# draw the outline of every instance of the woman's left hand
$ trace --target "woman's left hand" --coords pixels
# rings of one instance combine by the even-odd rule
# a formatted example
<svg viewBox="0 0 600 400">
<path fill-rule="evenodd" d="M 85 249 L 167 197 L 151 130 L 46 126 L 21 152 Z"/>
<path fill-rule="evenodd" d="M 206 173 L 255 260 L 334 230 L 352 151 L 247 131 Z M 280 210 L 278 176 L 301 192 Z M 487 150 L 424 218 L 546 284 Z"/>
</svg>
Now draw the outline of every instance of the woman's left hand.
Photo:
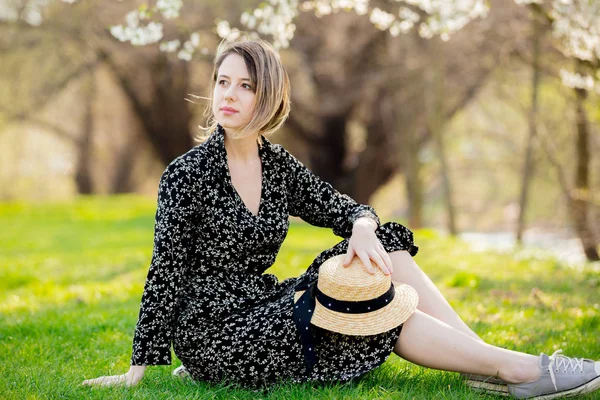
<svg viewBox="0 0 600 400">
<path fill-rule="evenodd" d="M 361 218 L 354 223 L 352 234 L 349 240 L 347 253 L 343 265 L 348 267 L 355 255 L 359 257 L 369 273 L 374 274 L 375 270 L 372 265 L 371 260 L 387 275 L 392 272 L 393 265 L 391 259 L 381 243 L 375 234 L 376 225 L 375 222 L 368 218 Z"/>
</svg>

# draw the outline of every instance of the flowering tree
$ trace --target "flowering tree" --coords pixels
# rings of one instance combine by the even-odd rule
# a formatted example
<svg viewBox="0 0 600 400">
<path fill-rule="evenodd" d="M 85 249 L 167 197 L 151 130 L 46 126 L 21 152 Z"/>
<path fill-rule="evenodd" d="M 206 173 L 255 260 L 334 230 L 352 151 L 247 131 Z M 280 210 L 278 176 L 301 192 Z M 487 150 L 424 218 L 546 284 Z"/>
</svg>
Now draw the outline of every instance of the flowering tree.
<svg viewBox="0 0 600 400">
<path fill-rule="evenodd" d="M 213 28 L 221 38 L 234 39 L 241 34 L 240 29 L 269 39 L 280 49 L 288 48 L 299 29 L 299 17 L 302 13 L 321 18 L 336 13 L 352 15 L 375 27 L 388 37 L 414 32 L 426 39 L 437 37 L 446 42 L 473 20 L 485 17 L 489 14 L 488 2 L 484 0 L 377 0 L 270 0 L 241 12 L 230 12 L 227 20 L 217 20 Z M 194 17 L 193 7 L 197 4 L 191 0 L 157 0 L 153 3 L 127 12 L 121 24 L 110 27 L 111 35 L 121 41 L 136 46 L 154 45 L 164 53 L 173 53 L 179 60 L 207 59 L 213 46 L 206 34 L 207 30 L 200 30 L 189 21 Z M 552 29 L 555 44 L 566 56 L 580 61 L 576 71 L 562 70 L 561 75 L 564 83 L 580 90 L 598 90 L 598 75 L 600 7 L 592 0 L 513 0 L 518 4 L 529 8 L 542 17 Z M 294 98 L 295 116 L 302 115 L 302 107 L 306 106 L 304 114 L 319 120 L 323 131 L 336 135 L 326 140 L 314 137 L 318 129 L 302 127 L 302 118 L 291 117 L 290 124 L 295 132 L 303 132 L 309 142 L 319 139 L 321 146 L 313 146 L 329 152 L 319 158 L 327 164 L 331 161 L 331 149 L 321 145 L 326 142 L 343 145 L 348 133 L 338 128 L 346 125 L 353 117 L 358 104 L 355 98 L 365 98 L 365 91 L 350 96 L 347 88 L 329 87 L 331 80 L 314 81 L 318 88 L 330 89 L 327 95 L 320 98 L 318 111 Z M 368 140 L 375 140 L 367 148 L 377 152 L 377 142 L 393 152 L 393 146 L 385 146 L 390 137 L 378 137 L 376 132 L 388 132 L 390 126 L 402 125 L 397 122 L 398 107 L 393 102 L 397 95 L 397 86 L 385 90 L 381 83 L 374 84 L 377 74 L 367 82 L 381 92 L 371 98 L 372 107 L 365 114 L 373 114 L 392 104 L 389 121 L 381 126 L 381 120 L 363 121 L 369 132 Z M 45 17 L 45 10 L 58 0 L 4 0 L 0 5 L 0 21 L 21 21 L 33 26 L 41 24 Z M 172 122 L 161 125 L 151 118 L 146 118 L 145 129 L 162 131 L 165 138 L 173 138 Z M 352 82 L 366 81 L 356 66 L 351 66 L 347 59 L 341 59 L 340 70 L 350 77 L 361 77 Z M 358 50 L 345 48 L 344 52 L 353 51 L 356 58 L 368 58 L 363 51 L 375 51 L 368 47 L 373 44 L 382 45 L 382 40 L 371 42 L 365 41 Z M 336 149 L 338 169 L 325 164 L 319 169 L 338 174 L 344 161 L 344 149 Z M 136 108 L 145 111 L 135 97 L 136 91 L 122 81 Z M 398 165 L 390 165 L 381 180 L 395 171 Z M 187 130 L 186 118 L 179 117 L 182 133 Z M 157 140 L 156 149 L 166 148 L 165 140 Z M 187 87 L 183 85 L 174 98 L 181 98 Z M 166 107 L 158 105 L 156 110 L 145 114 L 155 115 Z M 419 110 L 406 116 L 413 121 Z M 165 160 L 180 151 L 179 148 L 166 156 Z M 463 64 L 446 70 L 463 69 Z M 481 85 L 482 80 L 478 79 L 472 87 Z M 452 104 L 445 104 L 445 108 L 456 109 Z M 184 66 L 178 74 L 187 74 Z M 370 174 L 370 181 L 380 183 Z M 62 0 L 71 4 L 78 0 Z M 318 168 L 318 160 L 310 160 Z M 364 197 L 373 192 L 369 188 Z M 446 112 L 447 119 L 454 113 Z M 465 104 L 461 98 L 456 104 Z M 400 76 L 397 68 L 393 74 Z M 332 51 L 324 46 L 323 51 Z M 368 166 L 365 171 L 374 171 Z M 327 179 L 335 182 L 335 177 Z"/>
<path fill-rule="evenodd" d="M 374 26 L 395 36 L 416 29 L 422 37 L 430 38 L 438 34 L 444 41 L 475 18 L 484 17 L 488 14 L 488 3 L 484 0 L 460 0 L 454 1 L 432 0 L 394 0 L 383 2 L 378 6 L 369 0 L 272 0 L 242 14 L 240 24 L 247 30 L 270 37 L 277 48 L 287 48 L 295 32 L 295 20 L 300 12 L 313 12 L 318 17 L 342 11 L 351 11 L 367 17 Z M 599 61 L 600 57 L 600 3 L 593 0 L 551 0 L 545 8 L 542 0 L 514 0 L 518 4 L 525 5 L 544 15 L 553 28 L 553 34 L 560 43 L 559 48 L 564 54 L 590 63 L 594 70 L 591 74 L 561 70 L 562 81 L 568 86 L 600 91 Z M 151 12 L 146 6 L 127 14 L 126 24 L 113 27 L 111 31 L 115 37 L 133 44 L 148 44 L 162 40 L 161 49 L 165 51 L 177 51 L 180 58 L 190 60 L 193 54 L 200 46 L 199 33 L 192 33 L 189 40 L 182 43 L 178 40 L 170 41 L 163 40 L 161 23 L 153 19 L 160 14 L 164 20 L 179 18 L 183 0 L 158 0 Z M 218 35 L 223 38 L 235 39 L 241 32 L 225 20 L 219 20 L 216 27 Z"/>
<path fill-rule="evenodd" d="M 557 42 L 559 50 L 567 57 L 579 60 L 577 71 L 572 72 L 565 69 L 561 70 L 561 76 L 563 83 L 570 87 L 600 92 L 600 3 L 593 0 L 552 0 L 547 6 L 540 0 L 514 0 L 518 3 L 526 5 L 543 18 L 546 22 L 552 26 L 552 33 Z"/>
<path fill-rule="evenodd" d="M 485 17 L 490 9 L 487 0 L 390 0 L 386 1 L 358 0 L 270 0 L 241 14 L 239 25 L 256 36 L 270 37 L 276 48 L 287 48 L 296 30 L 295 22 L 300 12 L 311 12 L 319 17 L 343 11 L 364 15 L 374 26 L 395 36 L 416 29 L 421 37 L 430 38 L 436 35 L 447 41 L 451 36 L 475 18 Z M 600 91 L 600 3 L 594 0 L 514 0 L 518 4 L 530 7 L 536 12 L 544 16 L 551 25 L 553 34 L 559 43 L 559 49 L 566 55 L 586 62 L 591 69 L 586 73 L 563 70 L 561 74 L 564 83 L 571 87 Z M 121 41 L 140 46 L 158 43 L 162 51 L 176 53 L 180 59 L 188 61 L 199 51 L 206 54 L 210 51 L 202 44 L 200 32 L 188 32 L 188 40 L 166 37 L 164 30 L 165 23 L 182 19 L 183 0 L 156 0 L 153 5 L 143 5 L 127 13 L 124 23 L 112 26 L 110 30 L 112 35 Z M 5 0 L 0 3 L 0 20 L 9 21 L 21 20 L 32 25 L 42 24 L 44 9 L 54 0 Z M 240 35 L 240 29 L 233 27 L 228 20 L 217 20 L 215 30 L 221 38 L 234 39 Z M 61 0 L 66 3 L 74 3 L 80 0 Z"/>
<path fill-rule="evenodd" d="M 260 4 L 257 8 L 245 12 L 241 15 L 240 22 L 247 30 L 265 36 L 270 36 L 275 46 L 279 48 L 288 47 L 295 31 L 295 20 L 300 12 L 313 12 L 318 17 L 342 11 L 353 11 L 359 15 L 366 15 L 374 26 L 382 30 L 387 30 L 394 36 L 407 32 L 417 27 L 421 36 L 430 38 L 434 35 L 440 35 L 445 40 L 473 19 L 487 15 L 486 0 L 466 0 L 449 2 L 440 0 L 412 0 L 383 2 L 381 7 L 371 4 L 370 0 L 311 0 L 307 1 L 291 0 L 270 0 Z M 189 60 L 195 51 L 201 47 L 199 32 L 192 32 L 189 36 L 189 40 L 182 42 L 178 39 L 170 40 L 164 37 L 163 28 L 165 22 L 176 20 L 182 17 L 183 0 L 157 0 L 153 6 L 144 5 L 126 14 L 124 24 L 112 26 L 111 32 L 117 39 L 136 45 L 146 45 L 158 43 L 163 51 L 172 52 L 177 51 L 180 58 Z M 20 19 L 32 25 L 40 25 L 43 20 L 43 9 L 53 0 L 5 0 L 0 6 L 0 20 L 16 21 Z M 233 39 L 239 35 L 240 30 L 231 27 L 228 21 L 219 20 L 215 29 L 220 37 Z M 79 0 L 61 0 L 66 3 L 74 3 Z"/>
</svg>

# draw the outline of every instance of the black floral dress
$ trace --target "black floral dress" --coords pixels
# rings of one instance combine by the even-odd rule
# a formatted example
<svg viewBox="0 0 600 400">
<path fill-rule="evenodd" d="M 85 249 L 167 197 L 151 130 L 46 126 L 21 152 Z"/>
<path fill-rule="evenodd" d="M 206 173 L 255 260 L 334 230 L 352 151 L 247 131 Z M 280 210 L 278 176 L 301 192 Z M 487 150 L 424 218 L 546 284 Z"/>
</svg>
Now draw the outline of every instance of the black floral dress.
<svg viewBox="0 0 600 400">
<path fill-rule="evenodd" d="M 319 265 L 332 256 L 345 253 L 354 221 L 365 216 L 380 221 L 371 207 L 360 205 L 319 179 L 281 146 L 269 143 L 265 138 L 258 150 L 263 169 L 261 201 L 258 216 L 250 212 L 231 183 L 224 144 L 224 129 L 219 126 L 207 141 L 174 160 L 166 169 L 160 180 L 152 259 L 146 282 L 133 341 L 132 365 L 171 364 L 171 347 L 195 380 L 217 382 L 223 381 L 254 388 L 279 382 L 324 381 L 346 381 L 376 368 L 389 356 L 400 333 L 400 328 L 376 336 L 356 337 L 337 334 L 313 326 L 318 362 L 308 374 L 298 333 L 292 317 L 295 286 L 316 280 Z M 299 217 L 313 225 L 330 228 L 345 240 L 321 253 L 301 276 L 278 282 L 276 276 L 262 273 L 272 265 L 288 230 L 290 215 Z M 410 229 L 396 223 L 388 223 L 378 227 L 376 234 L 387 251 L 408 250 L 414 255 L 416 251 Z"/>
</svg>

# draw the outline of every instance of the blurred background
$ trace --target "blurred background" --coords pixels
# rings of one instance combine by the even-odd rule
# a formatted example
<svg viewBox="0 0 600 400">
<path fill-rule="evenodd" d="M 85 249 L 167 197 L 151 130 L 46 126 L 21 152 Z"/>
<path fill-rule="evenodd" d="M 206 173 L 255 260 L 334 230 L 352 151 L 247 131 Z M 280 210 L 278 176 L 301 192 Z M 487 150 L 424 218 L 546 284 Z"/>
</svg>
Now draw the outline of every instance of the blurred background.
<svg viewBox="0 0 600 400">
<path fill-rule="evenodd" d="M 428 227 L 465 238 L 478 248 L 510 248 L 519 242 L 551 249 L 569 262 L 597 261 L 600 242 L 600 111 L 598 75 L 600 8 L 595 2 L 495 0 L 486 9 L 466 10 L 469 1 L 446 2 L 451 12 L 456 12 L 455 24 L 435 24 L 449 15 L 442 9 L 437 17 L 422 1 L 305 2 L 285 1 L 157 1 L 158 12 L 136 1 L 104 2 L 100 1 L 0 0 L 0 202 L 55 202 L 80 196 L 134 193 L 155 198 L 160 175 L 169 162 L 195 145 L 194 137 L 205 120 L 203 113 L 208 92 L 213 56 L 220 40 L 238 30 L 260 30 L 260 21 L 274 22 L 292 8 L 293 30 L 288 43 L 277 43 L 292 82 L 292 111 L 288 122 L 271 140 L 282 144 L 318 175 L 358 201 L 373 204 L 383 219 L 399 219 L 414 229 Z M 557 4 L 574 4 L 585 18 L 576 29 L 566 24 Z M 570 28 L 595 51 L 589 57 L 564 44 Z M 141 36 L 130 33 L 127 27 L 146 27 Z M 151 24 L 161 18 L 160 26 Z"/>
</svg>

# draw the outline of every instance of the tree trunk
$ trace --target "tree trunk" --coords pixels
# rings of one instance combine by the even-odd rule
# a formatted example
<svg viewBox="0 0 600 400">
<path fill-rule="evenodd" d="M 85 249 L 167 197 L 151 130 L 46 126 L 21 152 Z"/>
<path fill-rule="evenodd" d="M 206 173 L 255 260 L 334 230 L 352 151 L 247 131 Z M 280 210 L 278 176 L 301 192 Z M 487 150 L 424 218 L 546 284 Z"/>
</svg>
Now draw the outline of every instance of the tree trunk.
<svg viewBox="0 0 600 400">
<path fill-rule="evenodd" d="M 457 229 L 455 219 L 455 209 L 453 201 L 453 193 L 443 134 L 445 122 L 444 99 L 445 69 L 444 56 L 439 38 L 432 38 L 430 43 L 431 55 L 434 59 L 433 65 L 427 73 L 427 87 L 425 92 L 427 125 L 436 147 L 440 163 L 447 217 L 447 228 L 449 233 L 454 237 L 457 233 Z"/>
<path fill-rule="evenodd" d="M 529 192 L 531 179 L 534 167 L 533 162 L 533 149 L 537 134 L 537 126 L 538 92 L 540 76 L 539 60 L 540 54 L 540 28 L 538 20 L 534 17 L 532 22 L 533 24 L 533 54 L 531 98 L 531 107 L 528 120 L 529 132 L 524 162 L 520 196 L 519 201 L 519 210 L 516 234 L 516 241 L 519 245 L 522 244 L 522 238 L 525 227 L 525 219 L 528 202 Z"/>
<path fill-rule="evenodd" d="M 381 94 L 381 99 L 376 106 L 380 110 L 381 117 L 378 116 L 370 119 L 367 125 L 367 139 L 366 147 L 360 155 L 358 163 L 354 174 L 352 195 L 354 199 L 360 203 L 366 204 L 369 203 L 370 197 L 383 185 L 390 180 L 394 173 L 398 170 L 399 158 L 396 153 L 395 133 L 396 122 L 393 108 L 395 107 L 392 99 Z"/>
<path fill-rule="evenodd" d="M 409 211 L 408 224 L 411 229 L 420 229 L 423 225 L 422 217 L 423 209 L 423 193 L 422 182 L 420 178 L 421 164 L 419 157 L 419 149 L 417 133 L 417 129 L 415 128 L 406 131 L 403 135 L 404 139 L 404 143 L 402 147 L 405 164 L 405 182 L 408 200 L 408 213 Z"/>
<path fill-rule="evenodd" d="M 585 255 L 589 261 L 600 261 L 600 258 L 596 246 L 598 242 L 596 239 L 593 231 L 589 225 L 588 212 L 590 195 L 589 178 L 589 173 L 590 155 L 589 148 L 590 144 L 589 133 L 587 118 L 584 107 L 584 102 L 587 96 L 587 92 L 582 89 L 575 89 L 576 99 L 577 129 L 577 141 L 576 145 L 577 157 L 577 164 L 575 180 L 575 188 L 574 192 L 571 196 L 571 213 L 576 230 L 580 238 Z"/>
<path fill-rule="evenodd" d="M 167 54 L 161 52 L 156 55 L 149 76 L 130 75 L 125 68 L 118 65 L 108 52 L 100 53 L 105 59 L 133 107 L 144 128 L 144 132 L 161 162 L 165 165 L 169 164 L 173 159 L 186 152 L 194 145 L 190 134 L 191 114 L 188 103 L 184 100 L 190 92 L 189 67 L 187 62 L 181 60 L 170 61 Z M 143 93 L 149 93 L 145 99 Z"/>
<path fill-rule="evenodd" d="M 349 117 L 349 113 L 343 113 L 334 115 L 324 116 L 322 120 L 323 134 L 319 138 L 317 144 L 310 153 L 310 166 L 312 171 L 322 179 L 330 183 L 340 190 L 344 190 L 340 185 L 346 172 L 344 169 L 344 162 L 347 148 L 346 133 L 346 126 Z"/>
<path fill-rule="evenodd" d="M 194 145 L 190 133 L 190 124 L 192 117 L 188 104 L 185 100 L 190 91 L 189 72 L 189 63 L 179 60 L 173 62 L 169 61 L 166 54 L 162 53 L 158 58 L 153 79 L 156 83 L 155 92 L 148 111 L 144 116 L 144 125 L 151 141 L 165 166 L 180 155 L 186 152 Z"/>
<path fill-rule="evenodd" d="M 84 119 L 82 130 L 81 139 L 77 143 L 78 151 L 75 170 L 75 182 L 78 194 L 92 194 L 94 191 L 91 169 L 92 149 L 92 142 L 94 127 L 94 105 L 96 94 L 96 82 L 95 69 L 89 67 L 89 76 L 85 91 L 84 89 L 86 103 Z"/>
<path fill-rule="evenodd" d="M 132 183 L 132 173 L 135 158 L 133 156 L 136 150 L 136 140 L 140 139 L 135 135 L 131 135 L 119 151 L 111 187 L 111 193 L 113 194 L 128 193 L 133 192 L 135 188 Z"/>
</svg>

